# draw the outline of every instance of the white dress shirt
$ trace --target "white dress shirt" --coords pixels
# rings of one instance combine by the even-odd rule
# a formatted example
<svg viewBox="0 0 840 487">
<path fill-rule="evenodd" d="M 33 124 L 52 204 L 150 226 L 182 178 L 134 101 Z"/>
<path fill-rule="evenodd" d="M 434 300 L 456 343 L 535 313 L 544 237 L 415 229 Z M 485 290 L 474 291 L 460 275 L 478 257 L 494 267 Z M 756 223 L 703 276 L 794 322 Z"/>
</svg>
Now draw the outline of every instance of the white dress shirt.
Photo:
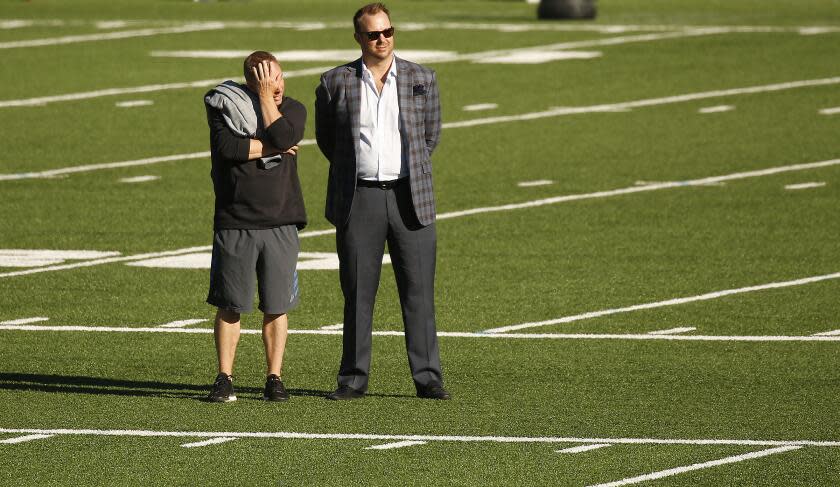
<svg viewBox="0 0 840 487">
<path fill-rule="evenodd" d="M 378 92 L 372 72 L 362 63 L 362 77 L 360 83 L 360 130 L 359 143 L 356 149 L 356 156 L 359 178 L 368 180 L 387 181 L 407 176 L 408 172 L 403 160 L 402 143 L 399 128 L 399 111 L 396 61 L 393 59 L 381 93 Z"/>
</svg>

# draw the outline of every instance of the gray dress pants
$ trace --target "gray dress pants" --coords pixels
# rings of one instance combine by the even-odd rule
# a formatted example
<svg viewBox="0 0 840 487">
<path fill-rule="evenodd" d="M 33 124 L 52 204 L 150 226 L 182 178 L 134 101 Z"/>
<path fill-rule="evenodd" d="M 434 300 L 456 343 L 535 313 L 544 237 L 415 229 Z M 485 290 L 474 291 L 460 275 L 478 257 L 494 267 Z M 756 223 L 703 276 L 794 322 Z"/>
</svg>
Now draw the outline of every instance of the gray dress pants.
<svg viewBox="0 0 840 487">
<path fill-rule="evenodd" d="M 436 236 L 435 225 L 421 226 L 417 220 L 411 201 L 410 186 L 407 180 L 392 189 L 358 187 L 354 196 L 351 214 L 345 226 L 337 230 L 337 250 L 340 261 L 340 281 L 345 301 L 344 312 L 343 350 L 338 379 L 338 386 L 346 385 L 361 391 L 367 391 L 371 352 L 373 307 L 379 283 L 385 244 L 387 240 L 399 294 L 410 369 L 416 386 L 443 385 L 434 314 L 434 287 L 436 252 Z"/>
</svg>

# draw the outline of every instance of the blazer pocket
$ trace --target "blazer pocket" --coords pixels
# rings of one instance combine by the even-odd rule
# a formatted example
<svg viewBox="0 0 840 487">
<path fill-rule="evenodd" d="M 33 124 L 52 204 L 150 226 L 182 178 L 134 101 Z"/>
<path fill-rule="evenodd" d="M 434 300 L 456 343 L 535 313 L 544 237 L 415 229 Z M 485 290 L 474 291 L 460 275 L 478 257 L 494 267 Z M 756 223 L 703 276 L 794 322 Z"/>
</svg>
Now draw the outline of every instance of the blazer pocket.
<svg viewBox="0 0 840 487">
<path fill-rule="evenodd" d="M 426 162 L 421 163 L 421 168 L 423 173 L 426 174 L 431 174 L 432 170 L 432 166 L 431 161 L 424 161 Z"/>
</svg>

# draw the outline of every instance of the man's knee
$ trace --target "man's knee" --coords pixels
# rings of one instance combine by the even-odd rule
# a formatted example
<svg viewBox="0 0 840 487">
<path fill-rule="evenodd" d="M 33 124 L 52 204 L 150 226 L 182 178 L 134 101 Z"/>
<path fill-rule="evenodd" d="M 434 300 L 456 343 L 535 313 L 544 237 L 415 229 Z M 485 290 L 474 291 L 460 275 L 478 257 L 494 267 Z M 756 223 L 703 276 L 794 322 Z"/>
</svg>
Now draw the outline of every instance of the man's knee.
<svg viewBox="0 0 840 487">
<path fill-rule="evenodd" d="M 229 310 L 219 308 L 217 311 L 217 321 L 221 320 L 226 323 L 238 323 L 240 320 L 240 314 L 237 312 Z"/>
<path fill-rule="evenodd" d="M 263 316 L 263 323 L 266 324 L 272 323 L 278 320 L 285 318 L 286 314 L 284 313 L 264 313 Z"/>
</svg>

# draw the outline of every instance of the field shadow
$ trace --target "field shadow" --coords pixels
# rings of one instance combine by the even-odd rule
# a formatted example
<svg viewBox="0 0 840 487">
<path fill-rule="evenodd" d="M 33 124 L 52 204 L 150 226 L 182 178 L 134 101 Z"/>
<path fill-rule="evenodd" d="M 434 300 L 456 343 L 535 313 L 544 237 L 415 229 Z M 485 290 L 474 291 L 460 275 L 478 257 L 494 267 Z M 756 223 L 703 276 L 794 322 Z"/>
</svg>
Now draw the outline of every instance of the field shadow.
<svg viewBox="0 0 840 487">
<path fill-rule="evenodd" d="M 68 375 L 0 372 L 0 390 L 27 391 L 35 391 L 39 392 L 147 397 L 179 398 L 203 401 L 211 386 L 209 382 L 205 385 L 134 380 Z M 291 396 L 314 397 L 324 397 L 333 391 L 297 388 L 288 388 L 288 392 Z M 261 387 L 238 387 L 234 388 L 241 399 L 261 399 L 263 391 Z M 367 394 L 374 397 L 412 397 L 399 394 Z"/>
</svg>

